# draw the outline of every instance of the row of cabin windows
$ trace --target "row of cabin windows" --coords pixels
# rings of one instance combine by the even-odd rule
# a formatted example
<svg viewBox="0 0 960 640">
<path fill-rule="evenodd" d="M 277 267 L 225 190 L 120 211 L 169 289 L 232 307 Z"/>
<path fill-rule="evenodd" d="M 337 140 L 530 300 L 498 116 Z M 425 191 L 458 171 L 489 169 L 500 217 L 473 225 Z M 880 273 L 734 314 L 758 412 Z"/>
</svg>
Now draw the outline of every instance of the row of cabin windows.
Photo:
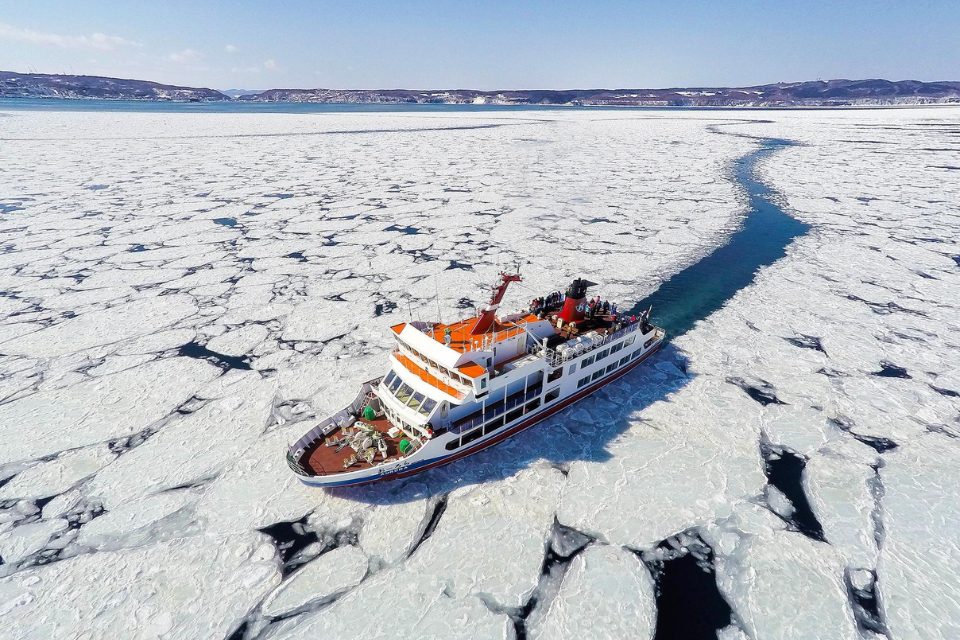
<svg viewBox="0 0 960 640">
<path fill-rule="evenodd" d="M 450 370 L 430 359 L 407 344 L 403 342 L 403 347 L 408 350 L 418 358 L 421 360 L 421 364 L 427 363 L 432 367 L 440 371 L 452 379 L 460 383 L 469 387 L 473 387 L 473 381 L 465 376 Z"/>
<path fill-rule="evenodd" d="M 460 418 L 454 423 L 453 428 L 470 428 L 472 422 L 478 421 L 484 416 L 488 418 L 492 416 L 498 415 L 508 408 L 513 408 L 515 402 L 522 401 L 521 395 L 539 395 L 543 385 L 543 371 L 537 371 L 524 378 L 515 381 L 490 393 L 481 406 L 471 413 Z"/>
<path fill-rule="evenodd" d="M 608 356 L 613 354 L 628 346 L 632 345 L 635 341 L 637 335 L 633 334 L 626 338 L 623 342 L 619 342 L 611 346 L 585 358 L 581 363 L 581 369 L 585 368 L 593 364 L 602 360 Z M 573 372 L 573 368 L 571 368 L 571 373 Z"/>
<path fill-rule="evenodd" d="M 536 398 L 531 401 L 489 421 L 482 426 L 468 432 L 460 437 L 450 440 L 445 446 L 446 450 L 453 451 L 497 430 L 515 421 L 524 415 L 536 411 L 541 405 L 541 398 Z M 543 400 L 543 404 L 547 404 L 557 399 L 560 393 L 559 387 L 547 392 Z"/>
<path fill-rule="evenodd" d="M 405 383 L 391 370 L 384 379 L 382 383 L 395 398 L 402 404 L 412 409 L 425 416 L 429 416 L 436 406 L 436 401 L 418 392 L 415 392 L 410 386 Z"/>
<path fill-rule="evenodd" d="M 643 352 L 640 348 L 631 355 L 627 355 L 620 359 L 619 362 L 612 363 L 605 368 L 599 369 L 591 375 L 586 376 L 578 380 L 577 387 L 581 388 L 585 386 L 589 383 L 597 380 L 605 375 L 610 373 L 619 367 L 623 366 L 632 360 L 638 358 Z M 633 341 L 632 336 L 628 343 L 632 344 Z M 622 347 L 615 349 L 614 352 L 619 351 Z"/>
</svg>

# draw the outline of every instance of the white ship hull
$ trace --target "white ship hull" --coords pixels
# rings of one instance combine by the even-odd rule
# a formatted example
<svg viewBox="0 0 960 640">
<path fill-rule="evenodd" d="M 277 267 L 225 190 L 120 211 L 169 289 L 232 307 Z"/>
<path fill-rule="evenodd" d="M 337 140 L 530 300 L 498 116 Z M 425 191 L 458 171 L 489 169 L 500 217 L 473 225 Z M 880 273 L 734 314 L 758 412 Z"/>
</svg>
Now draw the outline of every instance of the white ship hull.
<svg viewBox="0 0 960 640">
<path fill-rule="evenodd" d="M 579 355 L 570 352 L 561 356 L 544 348 L 538 358 L 528 360 L 522 368 L 522 376 L 528 371 L 563 371 L 559 378 L 517 394 L 511 407 L 511 398 L 507 396 L 502 410 L 498 412 L 485 412 L 478 418 L 458 425 L 456 419 L 441 425 L 435 434 L 410 454 L 373 463 L 357 470 L 346 469 L 314 475 L 287 456 L 302 482 L 310 486 L 323 487 L 351 486 L 405 477 L 472 455 L 512 436 L 538 423 L 591 394 L 603 386 L 629 372 L 662 346 L 664 339 L 664 330 L 651 326 L 646 334 L 641 332 L 638 325 L 633 325 Z M 388 397 L 380 379 L 364 386 L 382 397 Z M 362 394 L 355 405 L 341 414 L 359 414 Z M 299 453 L 311 445 L 305 437 L 299 445 Z M 331 424 L 325 431 L 334 432 L 337 428 L 336 422 L 327 420 Z M 595 360 L 602 352 L 609 352 L 606 356 Z"/>
</svg>

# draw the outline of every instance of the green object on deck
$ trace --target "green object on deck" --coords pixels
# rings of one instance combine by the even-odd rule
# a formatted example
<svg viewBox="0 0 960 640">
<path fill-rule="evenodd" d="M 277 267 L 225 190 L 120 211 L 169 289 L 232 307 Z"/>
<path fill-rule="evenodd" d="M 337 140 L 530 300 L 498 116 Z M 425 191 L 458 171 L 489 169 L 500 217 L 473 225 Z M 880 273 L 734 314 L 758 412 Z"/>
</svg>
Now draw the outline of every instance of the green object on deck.
<svg viewBox="0 0 960 640">
<path fill-rule="evenodd" d="M 399 449 L 401 453 L 405 455 L 407 453 L 411 450 L 412 446 L 408 439 L 402 439 L 399 444 Z"/>
<path fill-rule="evenodd" d="M 375 410 L 370 406 L 364 408 L 363 412 L 363 416 L 366 421 L 373 421 L 376 416 Z"/>
</svg>

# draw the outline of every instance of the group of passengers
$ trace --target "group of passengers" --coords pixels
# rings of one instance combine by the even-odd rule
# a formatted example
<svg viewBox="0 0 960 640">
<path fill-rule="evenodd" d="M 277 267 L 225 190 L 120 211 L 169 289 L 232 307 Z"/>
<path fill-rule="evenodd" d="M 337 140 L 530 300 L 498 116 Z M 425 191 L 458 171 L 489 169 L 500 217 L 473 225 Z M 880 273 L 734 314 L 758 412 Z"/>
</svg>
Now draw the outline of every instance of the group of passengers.
<svg viewBox="0 0 960 640">
<path fill-rule="evenodd" d="M 602 318 L 615 317 L 617 316 L 617 305 L 608 301 L 602 301 L 598 295 L 597 297 L 589 301 L 586 312 L 586 317 L 593 319 L 597 318 L 598 316 Z"/>
<path fill-rule="evenodd" d="M 538 315 L 545 312 L 558 308 L 563 304 L 565 297 L 563 293 L 559 291 L 555 291 L 545 296 L 541 296 L 532 300 L 530 307 L 531 312 Z"/>
</svg>

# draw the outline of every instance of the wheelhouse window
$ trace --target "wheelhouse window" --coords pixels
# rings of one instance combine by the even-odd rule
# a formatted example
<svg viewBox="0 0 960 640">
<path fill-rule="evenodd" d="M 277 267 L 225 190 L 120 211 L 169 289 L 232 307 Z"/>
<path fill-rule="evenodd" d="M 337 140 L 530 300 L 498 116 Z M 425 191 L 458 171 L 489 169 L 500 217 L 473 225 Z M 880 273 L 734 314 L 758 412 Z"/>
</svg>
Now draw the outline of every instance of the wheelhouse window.
<svg viewBox="0 0 960 640">
<path fill-rule="evenodd" d="M 397 390 L 394 395 L 402 404 L 406 405 L 412 396 L 413 392 L 412 388 L 403 382 Z"/>
<path fill-rule="evenodd" d="M 390 383 L 396 378 L 395 372 L 391 369 L 388 373 L 383 379 L 382 383 L 385 387 L 389 388 Z"/>
<path fill-rule="evenodd" d="M 400 376 L 396 376 L 391 382 L 388 388 L 388 390 L 391 394 L 395 394 L 397 389 L 399 388 L 403 381 L 398 377 Z"/>
<path fill-rule="evenodd" d="M 628 337 L 624 342 L 624 346 L 628 346 L 633 345 L 636 339 L 636 335 L 634 334 Z"/>
<path fill-rule="evenodd" d="M 407 406 L 417 411 L 426 397 L 422 394 L 416 391 L 411 398 Z"/>
<path fill-rule="evenodd" d="M 423 402 L 418 409 L 418 412 L 425 416 L 430 415 L 433 411 L 437 404 L 436 401 L 430 398 L 426 398 Z"/>
</svg>

